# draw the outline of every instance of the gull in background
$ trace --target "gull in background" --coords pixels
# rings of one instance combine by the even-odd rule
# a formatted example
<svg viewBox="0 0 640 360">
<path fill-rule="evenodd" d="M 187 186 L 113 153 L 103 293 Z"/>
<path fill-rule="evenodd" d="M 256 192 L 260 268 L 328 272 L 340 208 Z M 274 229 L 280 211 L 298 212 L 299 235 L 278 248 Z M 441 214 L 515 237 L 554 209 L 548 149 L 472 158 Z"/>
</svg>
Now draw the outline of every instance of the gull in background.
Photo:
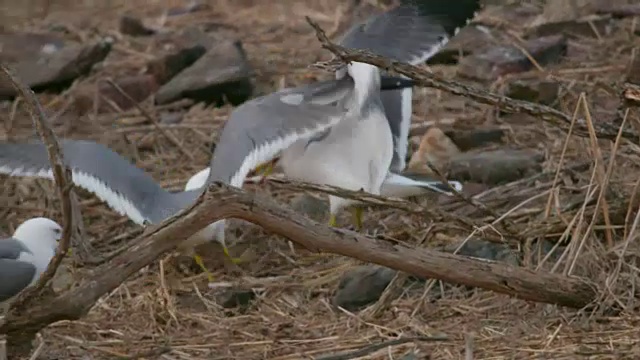
<svg viewBox="0 0 640 360">
<path fill-rule="evenodd" d="M 8 238 L 0 238 L 0 303 L 6 306 L 10 300 L 31 284 L 35 283 L 48 266 L 56 251 L 62 232 L 62 227 L 53 220 L 42 217 L 36 217 L 28 220 L 19 225 L 12 236 Z"/>
</svg>

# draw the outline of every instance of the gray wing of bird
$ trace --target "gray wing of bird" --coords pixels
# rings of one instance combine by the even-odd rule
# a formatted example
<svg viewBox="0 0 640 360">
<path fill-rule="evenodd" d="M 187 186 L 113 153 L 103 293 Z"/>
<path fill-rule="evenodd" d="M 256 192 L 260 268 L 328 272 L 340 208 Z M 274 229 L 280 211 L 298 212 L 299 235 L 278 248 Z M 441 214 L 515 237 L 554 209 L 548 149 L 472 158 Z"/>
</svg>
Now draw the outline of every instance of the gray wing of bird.
<svg viewBox="0 0 640 360">
<path fill-rule="evenodd" d="M 457 30 L 466 25 L 480 7 L 479 0 L 440 0 L 418 1 L 405 1 L 400 5 L 390 10 L 355 25 L 344 34 L 339 42 L 343 47 L 365 50 L 394 60 L 411 63 L 424 61 L 441 49 L 442 47 Z"/>
<path fill-rule="evenodd" d="M 75 185 L 93 193 L 119 213 L 127 216 L 133 221 L 139 224 L 160 222 L 193 202 L 201 190 L 176 193 L 171 193 L 162 188 L 151 176 L 135 166 L 122 156 L 103 145 L 96 142 L 64 139 L 60 142 L 66 164 L 72 170 L 72 179 Z M 54 179 L 45 147 L 41 142 L 27 142 L 25 143 L 0 143 L 0 174 L 7 174 L 11 176 L 22 176 Z"/>
<path fill-rule="evenodd" d="M 415 65 L 423 63 L 445 46 L 458 29 L 466 25 L 480 7 L 479 0 L 421 0 L 405 0 L 397 7 L 355 25 L 345 33 L 339 43 L 345 47 L 364 50 L 399 61 L 406 62 Z M 408 145 L 408 137 L 412 111 L 412 87 L 403 89 L 383 91 L 380 96 L 393 136 L 394 152 L 390 170 L 395 171 L 402 171 L 406 165 L 406 157 Z M 344 76 L 345 68 L 337 72 L 337 77 Z"/>
<path fill-rule="evenodd" d="M 248 173 L 257 166 L 274 158 L 277 154 L 297 141 L 308 139 L 328 131 L 344 117 L 347 112 L 345 101 L 351 95 L 354 85 L 352 78 L 346 75 L 343 79 L 319 82 L 294 88 L 290 88 L 257 98 L 245 103 L 232 112 L 222 131 L 211 161 L 208 182 L 218 181 L 240 187 Z"/>
<path fill-rule="evenodd" d="M 0 239 L 0 303 L 14 296 L 31 283 L 36 272 L 36 268 L 31 263 L 17 260 L 20 256 L 20 252 L 28 252 L 28 249 L 19 241 L 13 238 Z"/>
</svg>

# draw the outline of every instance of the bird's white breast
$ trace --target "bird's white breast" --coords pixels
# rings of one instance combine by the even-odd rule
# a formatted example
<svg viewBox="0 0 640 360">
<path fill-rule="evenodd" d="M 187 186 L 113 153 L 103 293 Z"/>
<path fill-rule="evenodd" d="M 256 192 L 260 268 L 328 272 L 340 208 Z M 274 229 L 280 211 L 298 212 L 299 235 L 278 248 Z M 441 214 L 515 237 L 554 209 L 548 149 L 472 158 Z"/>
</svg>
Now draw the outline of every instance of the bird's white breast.
<svg viewBox="0 0 640 360">
<path fill-rule="evenodd" d="M 350 115 L 332 128 L 330 134 L 321 140 L 312 142 L 307 145 L 308 141 L 298 141 L 283 152 L 280 163 L 287 177 L 309 182 L 332 185 L 352 190 L 364 190 L 375 194 L 379 192 L 391 161 L 393 148 L 392 137 L 389 125 L 381 109 L 373 109 L 365 119 Z"/>
</svg>

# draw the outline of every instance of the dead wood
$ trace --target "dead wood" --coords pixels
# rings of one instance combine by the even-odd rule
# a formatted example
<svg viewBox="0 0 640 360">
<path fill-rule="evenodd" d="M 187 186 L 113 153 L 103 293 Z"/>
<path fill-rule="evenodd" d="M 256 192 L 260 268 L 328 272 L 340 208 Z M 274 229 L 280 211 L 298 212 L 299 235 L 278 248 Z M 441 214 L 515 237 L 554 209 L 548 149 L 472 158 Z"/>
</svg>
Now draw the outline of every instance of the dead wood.
<svg viewBox="0 0 640 360">
<path fill-rule="evenodd" d="M 171 250 L 183 239 L 192 235 L 198 230 L 213 222 L 225 218 L 237 218 L 251 222 L 307 248 L 330 252 L 385 266 L 417 276 L 483 288 L 531 301 L 549 303 L 578 308 L 586 306 L 596 297 L 595 287 L 582 279 L 534 271 L 479 259 L 469 258 L 372 238 L 346 230 L 328 228 L 270 200 L 257 198 L 254 194 L 219 184 L 213 184 L 191 207 L 168 219 L 159 225 L 149 229 L 125 252 L 95 270 L 95 275 L 76 288 L 56 296 L 52 295 L 31 307 L 28 313 L 11 313 L 0 327 L 0 333 L 7 335 L 10 353 L 39 330 L 56 321 L 80 319 L 100 297 L 116 288 L 130 276 Z"/>
</svg>

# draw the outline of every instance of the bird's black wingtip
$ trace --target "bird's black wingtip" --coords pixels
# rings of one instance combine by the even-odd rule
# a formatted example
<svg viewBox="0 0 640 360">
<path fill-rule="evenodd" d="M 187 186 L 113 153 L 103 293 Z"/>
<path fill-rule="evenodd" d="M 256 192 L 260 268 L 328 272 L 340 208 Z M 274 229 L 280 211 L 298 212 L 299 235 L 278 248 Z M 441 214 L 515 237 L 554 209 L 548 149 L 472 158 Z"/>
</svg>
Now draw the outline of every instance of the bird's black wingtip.
<svg viewBox="0 0 640 360">
<path fill-rule="evenodd" d="M 480 0 L 400 0 L 401 5 L 407 5 L 416 7 L 421 15 L 432 18 L 436 18 L 442 21 L 442 24 L 447 32 L 451 35 L 455 34 L 457 30 L 465 26 L 476 16 L 477 12 L 481 10 L 483 6 Z"/>
<path fill-rule="evenodd" d="M 381 83 L 380 87 L 382 91 L 402 89 L 412 87 L 416 84 L 415 80 L 410 79 L 401 77 L 386 75 L 381 75 Z"/>
</svg>

